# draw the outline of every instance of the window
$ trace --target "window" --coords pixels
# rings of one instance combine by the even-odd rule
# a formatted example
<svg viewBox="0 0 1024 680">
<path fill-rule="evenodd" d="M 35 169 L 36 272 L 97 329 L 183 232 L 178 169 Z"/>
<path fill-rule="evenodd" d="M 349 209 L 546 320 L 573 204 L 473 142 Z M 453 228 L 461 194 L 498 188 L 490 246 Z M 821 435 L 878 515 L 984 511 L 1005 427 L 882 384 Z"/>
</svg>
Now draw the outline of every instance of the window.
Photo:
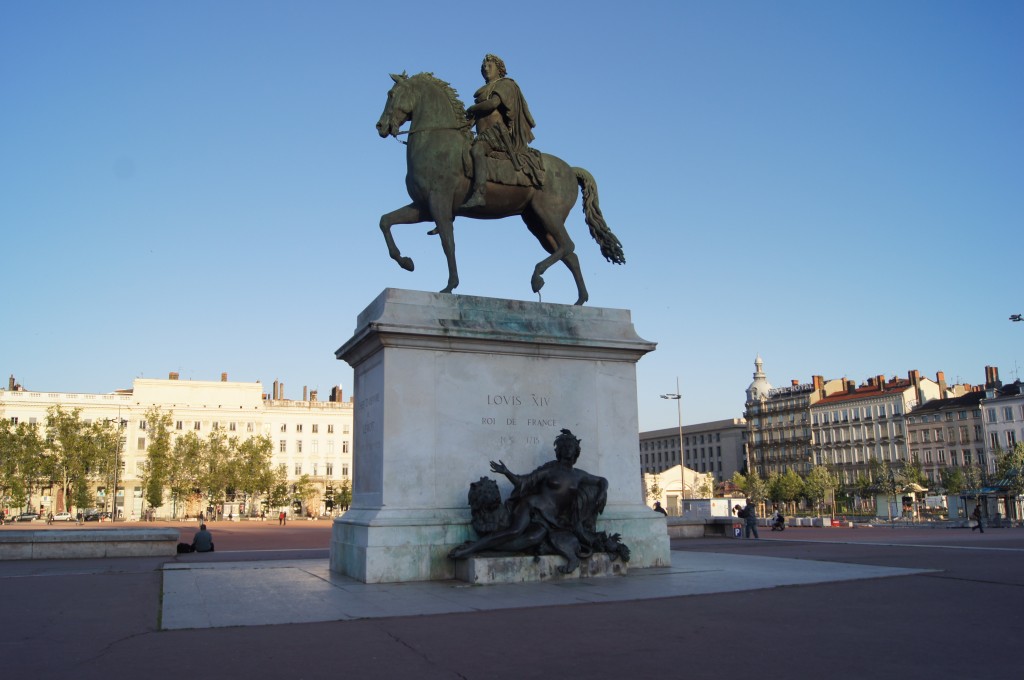
<svg viewBox="0 0 1024 680">
<path fill-rule="evenodd" d="M 949 421 L 953 420 L 954 415 L 953 412 L 949 411 L 945 413 L 945 418 L 948 422 Z"/>
<path fill-rule="evenodd" d="M 297 453 L 302 453 L 302 440 L 296 440 Z"/>
<path fill-rule="evenodd" d="M 250 422 L 251 423 L 247 423 L 246 431 L 250 433 L 254 431 L 254 424 Z"/>
<path fill-rule="evenodd" d="M 145 450 L 146 444 L 146 438 L 144 437 L 139 437 L 137 440 L 137 449 L 141 451 L 141 450 Z"/>
<path fill-rule="evenodd" d="M 959 420 L 963 420 L 967 419 L 967 411 L 959 411 L 957 415 L 957 416 Z"/>
<path fill-rule="evenodd" d="M 1011 450 L 1015 447 L 1016 441 L 1016 436 L 1014 430 L 1008 430 L 1006 433 L 1006 449 Z"/>
<path fill-rule="evenodd" d="M 279 452 L 282 453 L 286 453 L 287 451 L 286 440 L 283 439 L 279 441 Z"/>
<path fill-rule="evenodd" d="M 314 477 L 319 475 L 318 468 L 319 466 L 317 462 L 312 463 L 312 474 Z"/>
<path fill-rule="evenodd" d="M 1008 407 L 1004 407 L 1004 420 L 1007 422 L 1011 422 L 1014 420 L 1013 411 L 1012 407 L 1006 406 Z"/>
<path fill-rule="evenodd" d="M 147 421 L 145 420 L 141 420 L 139 424 L 139 429 L 142 430 L 146 430 L 147 428 Z"/>
<path fill-rule="evenodd" d="M 282 423 L 280 427 L 280 432 L 284 433 L 287 432 L 287 425 L 288 424 Z"/>
<path fill-rule="evenodd" d="M 18 417 L 14 416 L 10 418 L 10 421 L 12 425 L 17 425 L 18 423 Z"/>
<path fill-rule="evenodd" d="M 994 423 L 998 421 L 997 420 L 996 409 L 992 408 L 988 408 L 990 409 L 986 409 L 988 418 L 988 422 Z"/>
<path fill-rule="evenodd" d="M 327 462 L 325 465 L 325 474 L 329 477 L 333 475 L 333 462 Z"/>
<path fill-rule="evenodd" d="M 311 452 L 314 454 L 318 454 L 319 444 L 319 440 L 314 440 L 312 441 Z"/>
<path fill-rule="evenodd" d="M 297 477 L 302 475 L 302 463 L 300 462 L 296 462 L 294 466 L 294 473 Z"/>
<path fill-rule="evenodd" d="M 229 431 L 233 432 L 236 431 L 236 423 L 234 422 L 230 422 L 229 425 Z"/>
<path fill-rule="evenodd" d="M 318 434 L 318 424 L 314 423 L 313 425 L 312 423 L 312 433 L 316 434 L 317 432 Z"/>
<path fill-rule="evenodd" d="M 349 442 L 347 441 L 343 441 L 342 444 L 342 453 L 349 453 Z"/>
<path fill-rule="evenodd" d="M 194 430 L 197 431 L 201 430 L 201 422 L 199 421 L 194 421 Z"/>
<path fill-rule="evenodd" d="M 296 427 L 296 431 L 297 433 L 301 433 L 303 430 L 303 425 L 301 424 L 297 424 Z"/>
<path fill-rule="evenodd" d="M 176 429 L 179 430 L 183 430 L 183 422 L 181 421 L 176 421 Z"/>
<path fill-rule="evenodd" d="M 213 431 L 217 431 L 220 429 L 219 422 L 215 421 L 214 421 L 211 426 Z"/>
<path fill-rule="evenodd" d="M 343 464 L 342 467 L 342 476 L 344 477 L 348 477 L 349 475 L 349 469 L 348 464 Z"/>
</svg>

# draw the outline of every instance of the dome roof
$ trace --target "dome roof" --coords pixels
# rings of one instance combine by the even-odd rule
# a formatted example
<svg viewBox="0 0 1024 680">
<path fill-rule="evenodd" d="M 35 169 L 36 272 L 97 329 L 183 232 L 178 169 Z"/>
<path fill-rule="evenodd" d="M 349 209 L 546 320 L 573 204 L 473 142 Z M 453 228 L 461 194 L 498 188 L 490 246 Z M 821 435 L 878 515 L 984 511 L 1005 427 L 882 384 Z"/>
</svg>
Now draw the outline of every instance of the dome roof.
<svg viewBox="0 0 1024 680">
<path fill-rule="evenodd" d="M 769 391 L 773 389 L 766 376 L 763 370 L 763 361 L 759 354 L 755 360 L 755 371 L 753 375 L 754 380 L 746 390 L 746 402 L 759 401 L 763 399 L 767 399 Z"/>
</svg>

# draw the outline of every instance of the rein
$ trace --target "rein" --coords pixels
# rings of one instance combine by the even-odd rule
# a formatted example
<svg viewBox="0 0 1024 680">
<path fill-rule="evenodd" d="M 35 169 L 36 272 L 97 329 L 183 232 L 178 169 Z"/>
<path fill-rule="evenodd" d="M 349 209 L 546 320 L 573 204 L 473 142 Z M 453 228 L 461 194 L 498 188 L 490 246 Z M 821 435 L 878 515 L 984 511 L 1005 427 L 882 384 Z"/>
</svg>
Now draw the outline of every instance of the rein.
<svg viewBox="0 0 1024 680">
<path fill-rule="evenodd" d="M 464 124 L 453 126 L 434 127 L 411 130 L 400 131 L 393 134 L 396 141 L 407 146 L 407 142 L 397 138 L 401 135 L 409 135 L 422 132 L 439 131 L 447 130 L 460 131 L 465 130 L 472 127 L 472 123 L 467 120 Z"/>
</svg>

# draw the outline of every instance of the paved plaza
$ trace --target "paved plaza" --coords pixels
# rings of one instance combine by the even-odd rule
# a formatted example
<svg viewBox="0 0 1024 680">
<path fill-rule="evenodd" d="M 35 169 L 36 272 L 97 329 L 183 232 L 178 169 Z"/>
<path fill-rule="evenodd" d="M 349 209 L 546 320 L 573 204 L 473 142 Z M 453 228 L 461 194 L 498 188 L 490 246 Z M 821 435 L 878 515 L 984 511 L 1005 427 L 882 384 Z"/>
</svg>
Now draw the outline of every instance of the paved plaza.
<svg viewBox="0 0 1024 680">
<path fill-rule="evenodd" d="M 832 678 L 1019 677 L 1018 639 L 1024 631 L 1024 529 L 989 529 L 984 535 L 964 529 L 925 528 L 791 529 L 779 535 L 763 531 L 761 540 L 707 539 L 673 541 L 672 568 L 632 570 L 628 577 L 506 586 L 469 586 L 457 582 L 364 584 L 330 573 L 327 567 L 328 522 L 256 523 L 212 523 L 217 553 L 174 557 L 0 562 L 0 597 L 5 631 L 0 636 L 0 667 L 10 676 L 108 678 L 127 673 L 153 678 L 190 676 L 324 678 L 341 676 L 443 678 L 641 677 L 792 677 L 825 675 Z M 195 525 L 177 525 L 189 541 Z"/>
</svg>

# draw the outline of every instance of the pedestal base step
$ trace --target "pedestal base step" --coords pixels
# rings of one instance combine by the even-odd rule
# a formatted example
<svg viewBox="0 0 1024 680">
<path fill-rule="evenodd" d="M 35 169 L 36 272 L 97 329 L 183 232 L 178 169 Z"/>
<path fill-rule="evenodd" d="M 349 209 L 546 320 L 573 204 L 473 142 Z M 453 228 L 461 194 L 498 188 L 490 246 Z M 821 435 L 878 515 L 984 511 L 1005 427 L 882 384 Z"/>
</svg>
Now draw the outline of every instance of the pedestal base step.
<svg viewBox="0 0 1024 680">
<path fill-rule="evenodd" d="M 530 556 L 476 556 L 456 561 L 456 579 L 476 585 L 484 585 L 595 578 L 615 576 L 625 576 L 627 572 L 627 564 L 620 559 L 613 560 L 605 553 L 598 553 L 586 559 L 581 559 L 580 567 L 569 574 L 562 574 L 557 568 L 566 564 L 565 558 L 558 556 L 541 556 L 537 558 Z"/>
</svg>

